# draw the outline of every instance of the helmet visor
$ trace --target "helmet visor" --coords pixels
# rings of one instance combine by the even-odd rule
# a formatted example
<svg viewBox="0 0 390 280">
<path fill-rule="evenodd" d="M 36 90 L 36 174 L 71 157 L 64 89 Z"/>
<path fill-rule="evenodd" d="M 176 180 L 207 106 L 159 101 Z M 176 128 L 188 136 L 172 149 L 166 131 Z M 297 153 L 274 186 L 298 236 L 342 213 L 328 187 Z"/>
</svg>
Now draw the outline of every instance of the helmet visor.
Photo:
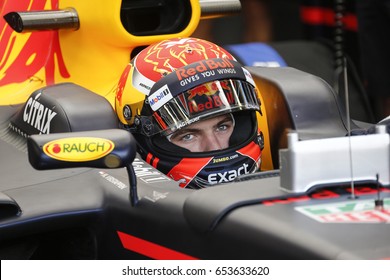
<svg viewBox="0 0 390 280">
<path fill-rule="evenodd" d="M 260 110 L 260 103 L 258 99 L 257 93 L 254 87 L 251 83 L 242 80 L 228 79 L 223 80 L 211 81 L 195 87 L 177 95 L 155 111 L 151 117 L 141 116 L 142 129 L 141 133 L 150 136 L 159 133 L 163 135 L 168 135 L 186 126 L 198 121 L 216 116 L 233 112 L 245 110 Z"/>
</svg>

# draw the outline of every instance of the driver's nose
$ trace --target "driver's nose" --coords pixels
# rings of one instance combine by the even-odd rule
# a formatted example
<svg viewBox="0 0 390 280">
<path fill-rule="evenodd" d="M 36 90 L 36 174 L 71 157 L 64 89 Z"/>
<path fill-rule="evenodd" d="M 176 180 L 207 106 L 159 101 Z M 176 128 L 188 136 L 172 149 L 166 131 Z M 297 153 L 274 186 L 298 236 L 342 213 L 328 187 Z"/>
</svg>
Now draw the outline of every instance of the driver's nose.
<svg viewBox="0 0 390 280">
<path fill-rule="evenodd" d="M 202 140 L 203 144 L 203 151 L 206 152 L 210 151 L 219 150 L 226 148 L 218 137 L 213 133 L 206 133 L 203 138 Z"/>
</svg>

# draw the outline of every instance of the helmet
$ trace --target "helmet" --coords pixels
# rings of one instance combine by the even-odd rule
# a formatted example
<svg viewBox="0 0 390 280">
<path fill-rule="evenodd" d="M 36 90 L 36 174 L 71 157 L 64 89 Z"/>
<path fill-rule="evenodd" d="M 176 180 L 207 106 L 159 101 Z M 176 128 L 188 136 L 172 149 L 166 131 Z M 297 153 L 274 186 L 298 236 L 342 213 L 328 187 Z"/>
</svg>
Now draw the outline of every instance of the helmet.
<svg viewBox="0 0 390 280">
<path fill-rule="evenodd" d="M 232 181 L 238 176 L 256 171 L 260 168 L 262 144 L 262 135 L 258 127 L 256 114 L 261 112 L 257 89 L 250 73 L 237 62 L 232 55 L 216 44 L 198 38 L 177 38 L 163 41 L 145 48 L 132 59 L 126 73 L 126 90 L 117 92 L 115 104 L 118 116 L 123 126 L 131 131 L 137 140 L 138 151 L 144 160 L 178 182 L 180 187 L 201 188 Z M 231 125 L 232 132 L 228 142 L 228 146 L 221 149 L 193 152 L 189 149 L 176 144 L 171 140 L 173 134 L 219 116 L 225 116 Z"/>
</svg>

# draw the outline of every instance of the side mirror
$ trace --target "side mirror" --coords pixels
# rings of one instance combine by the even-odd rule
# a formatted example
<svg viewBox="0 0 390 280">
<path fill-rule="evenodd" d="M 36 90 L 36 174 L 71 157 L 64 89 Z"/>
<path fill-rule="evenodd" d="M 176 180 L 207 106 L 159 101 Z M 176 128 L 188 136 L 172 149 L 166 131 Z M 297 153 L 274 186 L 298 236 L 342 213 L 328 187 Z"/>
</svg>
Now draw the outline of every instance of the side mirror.
<svg viewBox="0 0 390 280">
<path fill-rule="evenodd" d="M 111 129 L 107 130 L 100 130 L 80 132 L 58 133 L 34 135 L 30 136 L 27 141 L 28 156 L 30 164 L 36 169 L 40 170 L 81 167 L 104 168 L 115 168 L 126 167 L 129 176 L 131 205 L 136 206 L 138 199 L 136 185 L 136 176 L 132 164 L 136 154 L 136 142 L 130 132 L 119 129 Z"/>
</svg>

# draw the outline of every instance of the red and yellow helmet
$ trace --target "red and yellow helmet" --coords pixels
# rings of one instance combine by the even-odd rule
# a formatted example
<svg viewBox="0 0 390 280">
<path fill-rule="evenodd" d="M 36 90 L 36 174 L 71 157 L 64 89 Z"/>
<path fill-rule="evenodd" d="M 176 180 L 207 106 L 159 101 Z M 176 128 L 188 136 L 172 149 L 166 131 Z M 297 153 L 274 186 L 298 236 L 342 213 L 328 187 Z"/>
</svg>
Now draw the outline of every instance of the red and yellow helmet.
<svg viewBox="0 0 390 280">
<path fill-rule="evenodd" d="M 231 54 L 216 44 L 198 38 L 179 38 L 162 41 L 146 48 L 133 58 L 122 78 L 123 86 L 119 88 L 115 103 L 118 116 L 123 125 L 131 131 L 137 140 L 140 155 L 150 164 L 178 182 L 181 187 L 199 188 L 232 181 L 239 176 L 257 171 L 260 167 L 263 141 L 257 122 L 257 113 L 261 113 L 257 89 L 250 73 L 236 61 Z M 234 125 L 228 148 L 198 152 L 193 152 L 169 142 L 170 136 L 178 131 L 195 123 L 227 114 Z"/>
</svg>

